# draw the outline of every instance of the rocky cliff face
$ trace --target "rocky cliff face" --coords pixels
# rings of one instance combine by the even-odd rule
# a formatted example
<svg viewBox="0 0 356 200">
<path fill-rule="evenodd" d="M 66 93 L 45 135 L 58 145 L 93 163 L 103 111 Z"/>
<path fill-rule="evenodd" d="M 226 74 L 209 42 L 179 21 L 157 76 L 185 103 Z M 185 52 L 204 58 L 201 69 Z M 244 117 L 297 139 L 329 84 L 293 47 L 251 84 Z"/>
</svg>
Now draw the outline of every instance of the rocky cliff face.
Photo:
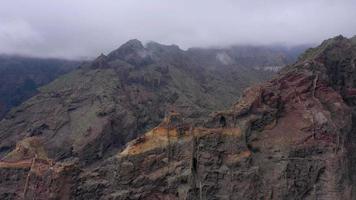
<svg viewBox="0 0 356 200">
<path fill-rule="evenodd" d="M 5 155 L 14 148 L 17 142 L 29 137 L 38 137 L 44 139 L 44 146 L 50 158 L 58 160 L 75 157 L 86 163 L 92 163 L 119 149 L 129 141 L 157 125 L 164 118 L 166 111 L 175 110 L 184 114 L 187 120 L 199 118 L 214 110 L 221 109 L 232 103 L 247 85 L 262 78 L 267 73 L 260 71 L 237 66 L 232 70 L 226 71 L 224 67 L 217 69 L 207 69 L 196 60 L 192 58 L 184 51 L 173 45 L 171 46 L 161 45 L 157 43 L 150 43 L 145 47 L 137 40 L 131 40 L 112 52 L 108 56 L 102 55 L 93 61 L 41 88 L 40 93 L 10 112 L 0 123 L 0 155 Z M 240 69 L 249 71 L 249 74 L 240 74 Z"/>
<path fill-rule="evenodd" d="M 214 113 L 205 117 L 194 117 L 205 114 L 209 109 L 201 111 L 200 107 L 208 108 L 212 105 L 225 105 L 226 98 L 214 96 L 201 85 L 208 81 L 200 74 L 208 74 L 212 71 L 195 72 L 203 69 L 196 65 L 190 65 L 194 61 L 175 46 L 166 47 L 156 44 L 144 47 L 133 41 L 107 56 L 103 55 L 93 62 L 43 88 L 41 93 L 12 112 L 0 124 L 0 147 L 1 153 L 0 172 L 5 178 L 0 181 L 0 194 L 2 199 L 221 199 L 351 199 L 355 197 L 353 189 L 354 168 L 352 152 L 354 148 L 353 124 L 354 66 L 356 56 L 354 40 L 338 37 L 324 42 L 321 46 L 308 52 L 295 64 L 282 71 L 278 77 L 266 83 L 247 89 L 239 101 L 228 110 Z M 154 124 L 166 115 L 162 122 L 142 135 L 136 133 L 148 129 L 145 124 Z M 210 79 L 211 88 L 218 88 L 218 80 Z M 215 92 L 219 94 L 229 90 Z M 137 138 L 128 142 L 133 137 Z"/>
<path fill-rule="evenodd" d="M 354 101 L 356 46 L 354 39 L 347 39 L 340 36 L 326 41 L 320 46 L 305 53 L 302 59 L 292 66 L 287 68 L 276 78 L 262 85 L 255 86 L 246 90 L 240 101 L 227 111 L 216 113 L 203 125 L 186 124 L 177 113 L 171 113 L 161 124 L 144 135 L 127 144 L 125 149 L 96 168 L 80 173 L 76 180 L 77 184 L 73 185 L 73 196 L 77 199 L 244 199 L 355 199 L 354 185 L 355 169 L 353 152 L 355 148 Z"/>
</svg>

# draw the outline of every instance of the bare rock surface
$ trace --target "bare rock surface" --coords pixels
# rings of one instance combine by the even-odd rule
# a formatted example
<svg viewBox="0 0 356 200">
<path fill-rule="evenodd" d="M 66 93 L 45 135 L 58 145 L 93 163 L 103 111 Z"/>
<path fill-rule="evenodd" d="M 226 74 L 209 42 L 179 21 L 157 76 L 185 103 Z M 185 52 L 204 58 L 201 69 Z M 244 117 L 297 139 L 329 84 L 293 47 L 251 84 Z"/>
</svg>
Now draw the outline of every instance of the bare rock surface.
<svg viewBox="0 0 356 200">
<path fill-rule="evenodd" d="M 76 199 L 94 198 L 107 199 L 331 199 L 355 199 L 354 186 L 355 171 L 353 151 L 355 140 L 353 107 L 354 103 L 353 87 L 355 87 L 353 66 L 356 58 L 355 44 L 350 40 L 340 36 L 326 41 L 319 47 L 306 52 L 298 62 L 282 71 L 279 76 L 266 83 L 247 89 L 241 99 L 229 110 L 215 113 L 202 125 L 185 124 L 178 113 L 171 113 L 161 124 L 144 135 L 128 143 L 125 149 L 96 168 L 81 174 L 73 194 Z"/>
<path fill-rule="evenodd" d="M 118 200 L 147 199 L 249 199 L 301 199 L 350 200 L 355 199 L 355 157 L 352 152 L 356 149 L 355 124 L 355 77 L 356 47 L 355 40 L 339 36 L 323 42 L 319 47 L 307 51 L 298 62 L 286 68 L 275 78 L 265 83 L 248 88 L 237 103 L 229 109 L 198 119 L 191 113 L 201 104 L 193 104 L 185 111 L 178 102 L 173 112 L 162 112 L 166 117 L 158 125 L 141 135 L 130 131 L 145 130 L 129 119 L 140 119 L 135 114 L 147 113 L 152 120 L 150 114 L 170 105 L 152 93 L 158 87 L 164 87 L 170 84 L 163 74 L 185 69 L 170 66 L 166 69 L 160 69 L 160 81 L 134 76 L 131 72 L 143 66 L 136 60 L 144 55 L 135 51 L 143 48 L 135 41 L 130 41 L 128 52 L 133 55 L 122 57 L 121 51 L 111 55 L 120 56 L 119 60 L 112 61 L 102 56 L 95 66 L 86 66 L 70 75 L 75 77 L 60 80 L 42 89 L 44 93 L 33 98 L 0 123 L 1 130 L 6 130 L 0 136 L 7 140 L 1 140 L 0 146 L 3 156 L 0 165 L 0 173 L 7 177 L 0 184 L 0 193 L 4 199 L 39 199 L 68 199 L 114 199 Z M 163 54 L 154 54 L 143 46 L 146 70 Z M 68 87 L 58 87 L 77 77 L 87 77 Z M 123 77 L 112 76 L 111 70 L 118 71 L 131 68 Z M 131 64 L 112 67 L 112 62 L 122 62 L 127 58 Z M 168 58 L 173 60 L 185 55 L 180 53 Z M 138 105 L 137 112 L 127 109 Z M 99 76 L 105 76 L 105 83 L 101 83 Z M 130 81 L 143 84 L 124 85 Z M 117 142 L 121 144 L 115 148 L 109 148 Z M 209 101 L 210 96 L 202 96 Z M 174 46 L 168 49 L 175 52 Z M 35 113 L 40 106 L 41 112 Z M 66 91 L 59 88 L 71 88 Z M 122 105 L 115 102 L 127 102 Z M 141 104 L 130 104 L 137 101 Z"/>
</svg>

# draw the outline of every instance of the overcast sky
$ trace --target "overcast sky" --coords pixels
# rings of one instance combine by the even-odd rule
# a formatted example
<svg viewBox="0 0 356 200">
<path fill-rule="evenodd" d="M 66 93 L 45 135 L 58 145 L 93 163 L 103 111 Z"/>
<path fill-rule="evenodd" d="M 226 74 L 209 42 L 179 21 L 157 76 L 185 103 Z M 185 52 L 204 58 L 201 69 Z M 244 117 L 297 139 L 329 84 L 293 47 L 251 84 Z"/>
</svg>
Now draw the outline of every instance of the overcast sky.
<svg viewBox="0 0 356 200">
<path fill-rule="evenodd" d="M 100 52 L 107 53 L 129 39 L 136 38 L 144 42 L 152 40 L 166 44 L 176 44 L 183 48 L 195 46 L 221 46 L 235 44 L 285 44 L 292 45 L 310 43 L 317 43 L 327 38 L 341 34 L 349 37 L 356 34 L 356 0 L 0 0 L 0 53 L 34 55 L 32 56 L 73 58 L 86 57 L 96 57 Z"/>
</svg>

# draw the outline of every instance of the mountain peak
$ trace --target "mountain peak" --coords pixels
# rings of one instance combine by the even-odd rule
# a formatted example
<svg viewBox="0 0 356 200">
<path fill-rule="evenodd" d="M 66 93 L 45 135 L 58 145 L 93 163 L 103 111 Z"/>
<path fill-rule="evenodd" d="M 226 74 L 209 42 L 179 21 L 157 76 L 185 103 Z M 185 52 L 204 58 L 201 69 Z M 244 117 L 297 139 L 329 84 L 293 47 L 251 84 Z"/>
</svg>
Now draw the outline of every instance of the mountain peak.
<svg viewBox="0 0 356 200">
<path fill-rule="evenodd" d="M 312 60 L 323 55 L 328 52 L 333 51 L 334 51 L 337 49 L 341 49 L 345 50 L 352 46 L 352 38 L 349 39 L 341 35 L 338 35 L 338 36 L 325 40 L 318 46 L 317 47 L 308 49 L 306 52 L 301 55 L 299 61 Z"/>
<path fill-rule="evenodd" d="M 39 94 L 12 111 L 5 120 L 0 121 L 0 157 L 0 173 L 8 178 L 0 183 L 0 196 L 45 199 L 49 196 L 56 198 L 65 194 L 67 199 L 246 199 L 312 199 L 322 197 L 333 199 L 352 199 L 350 188 L 355 187 L 356 172 L 351 164 L 356 158 L 354 154 L 356 143 L 354 118 L 356 107 L 356 56 L 355 45 L 348 39 L 338 36 L 313 49 L 302 59 L 271 81 L 247 89 L 237 103 L 228 110 L 216 112 L 209 116 L 208 112 L 223 108 L 241 94 L 240 90 L 255 70 L 209 63 L 218 56 L 219 60 L 228 64 L 230 54 L 216 54 L 222 51 L 211 50 L 207 52 L 175 51 L 178 47 L 152 43 L 144 47 L 139 40 L 131 40 L 107 56 L 101 55 L 92 63 L 92 67 L 119 66 L 124 62 L 124 67 L 113 70 L 77 70 L 42 88 Z M 340 181 L 340 177 L 350 177 L 345 181 Z M 151 58 L 155 63 L 147 66 Z M 211 68 L 199 67 L 211 64 Z"/>
<path fill-rule="evenodd" d="M 141 41 L 140 41 L 136 39 L 132 39 L 123 44 L 117 49 L 113 51 L 108 55 L 109 59 L 111 58 L 112 59 L 117 57 L 121 57 L 127 54 L 130 54 L 135 53 L 135 52 L 144 50 L 144 46 L 142 45 Z"/>
<path fill-rule="evenodd" d="M 135 49 L 143 49 L 144 47 L 141 41 L 137 39 L 132 39 L 128 41 L 119 47 L 119 49 L 128 49 L 126 48 Z"/>
<path fill-rule="evenodd" d="M 108 60 L 110 61 L 118 59 L 123 60 L 135 66 L 148 64 L 152 62 L 150 57 L 147 51 L 140 41 L 136 39 L 132 39 L 122 45 L 116 50 L 115 50 L 108 55 Z"/>
<path fill-rule="evenodd" d="M 335 199 L 355 199 L 347 189 L 354 186 L 354 180 L 340 181 L 340 178 L 355 166 L 342 164 L 351 162 L 355 159 L 354 152 L 356 141 L 354 134 L 355 126 L 353 122 L 355 118 L 356 92 L 355 45 L 351 45 L 349 39 L 339 36 L 326 41 L 312 51 L 312 55 L 300 60 L 287 71 L 269 82 L 247 89 L 237 104 L 229 110 L 216 113 L 201 127 L 183 125 L 167 126 L 158 126 L 130 143 L 117 157 L 111 168 L 106 169 L 110 173 L 116 166 L 122 166 L 118 172 L 118 178 L 111 192 L 126 192 L 122 199 L 135 195 L 148 199 L 152 198 L 151 194 L 142 192 L 146 188 L 133 184 L 125 188 L 128 179 L 132 183 L 143 181 L 142 186 L 151 185 L 159 191 L 174 191 L 170 192 L 154 193 L 155 197 L 171 199 L 178 193 L 177 199 L 198 199 L 202 196 L 218 199 L 225 194 L 227 198 L 242 199 L 268 199 L 273 195 L 273 199 L 310 199 L 321 196 L 326 196 Z M 230 171 L 238 172 L 238 179 L 226 176 Z M 127 174 L 127 171 L 134 165 L 137 175 Z M 233 188 L 242 188 L 239 190 L 228 190 L 223 186 L 228 184 Z M 351 89 L 348 93 L 354 96 L 346 96 L 342 88 Z M 249 189 L 250 184 L 256 185 L 256 189 Z M 184 189 L 187 193 L 181 194 L 176 192 Z M 210 189 L 199 191 L 198 187 Z M 210 179 L 213 171 L 216 178 Z M 279 187 L 287 182 L 288 187 Z M 154 163 L 147 169 L 147 163 Z M 147 174 L 147 180 L 141 177 Z M 157 159 L 164 161 L 158 164 Z M 113 180 L 108 176 L 105 180 Z M 271 185 L 278 185 L 274 189 Z M 183 176 L 185 181 L 181 181 Z M 166 184 L 168 179 L 170 184 Z"/>
<path fill-rule="evenodd" d="M 349 39 L 340 35 L 333 38 L 326 40 L 320 45 L 317 47 L 309 49 L 300 57 L 296 64 L 287 67 L 282 70 L 281 74 L 308 74 L 314 77 L 315 84 L 318 82 L 324 82 L 341 94 L 344 99 L 354 98 L 356 89 L 356 70 L 355 66 L 356 58 L 356 44 L 353 38 Z"/>
<path fill-rule="evenodd" d="M 103 53 L 92 62 L 91 67 L 95 69 L 100 68 L 108 68 L 109 66 L 108 62 L 107 61 L 107 55 L 106 57 Z"/>
</svg>

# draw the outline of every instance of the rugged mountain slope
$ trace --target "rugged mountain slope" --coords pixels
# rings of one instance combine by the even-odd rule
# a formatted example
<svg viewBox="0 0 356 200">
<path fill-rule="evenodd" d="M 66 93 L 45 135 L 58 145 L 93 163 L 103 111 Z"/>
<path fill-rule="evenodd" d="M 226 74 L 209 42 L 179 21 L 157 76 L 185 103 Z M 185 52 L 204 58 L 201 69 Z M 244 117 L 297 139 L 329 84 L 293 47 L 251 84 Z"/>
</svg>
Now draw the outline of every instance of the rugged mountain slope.
<svg viewBox="0 0 356 200">
<path fill-rule="evenodd" d="M 356 147 L 355 128 L 355 108 L 356 84 L 355 79 L 356 45 L 355 38 L 350 39 L 339 36 L 324 42 L 317 48 L 307 51 L 297 63 L 287 68 L 276 78 L 262 85 L 258 85 L 246 90 L 241 100 L 229 110 L 215 114 L 203 125 L 186 124 L 178 113 L 171 113 L 160 125 L 128 144 L 125 149 L 96 168 L 84 171 L 74 178 L 75 184 L 72 185 L 72 198 L 79 199 L 341 199 L 355 199 L 355 176 L 354 151 Z"/>
<path fill-rule="evenodd" d="M 131 40 L 107 56 L 102 55 L 92 62 L 84 65 L 79 69 L 56 80 L 40 89 L 40 93 L 9 113 L 5 119 L 0 122 L 0 154 L 3 155 L 15 147 L 16 142 L 27 137 L 37 136 L 45 139 L 50 158 L 61 159 L 74 156 L 89 162 L 95 161 L 95 159 L 103 157 L 106 152 L 120 147 L 133 138 L 158 124 L 168 110 L 176 110 L 187 115 L 187 120 L 207 115 L 211 111 L 224 108 L 236 100 L 243 88 L 250 84 L 267 77 L 270 73 L 239 66 L 223 65 L 215 69 L 209 69 L 200 63 L 199 59 L 195 59 L 186 52 L 181 50 L 176 46 L 167 46 L 154 43 L 149 43 L 146 48 L 137 40 Z"/>
<path fill-rule="evenodd" d="M 46 84 L 58 77 L 72 70 L 79 65 L 79 61 L 71 61 L 56 59 L 51 59 L 31 58 L 19 56 L 14 56 L 0 55 L 0 120 L 12 108 L 17 106 L 34 95 L 38 92 L 37 88 Z"/>
<path fill-rule="evenodd" d="M 232 129 L 221 128 L 221 125 L 206 127 L 200 121 L 209 118 L 208 113 L 219 109 L 223 109 L 237 99 L 243 88 L 269 76 L 265 71 L 256 70 L 233 63 L 216 62 L 215 66 L 206 67 L 203 59 L 181 50 L 176 46 L 167 46 L 149 42 L 146 47 L 136 40 L 132 40 L 106 56 L 102 55 L 93 61 L 41 88 L 40 93 L 10 112 L 0 123 L 0 173 L 4 178 L 0 183 L 0 194 L 2 199 L 11 199 L 32 198 L 43 199 L 120 198 L 125 199 L 132 198 L 155 199 L 163 197 L 174 198 L 178 194 L 173 188 L 177 177 L 173 176 L 172 183 L 167 189 L 167 180 L 160 170 L 170 174 L 171 166 L 167 172 L 166 165 L 174 160 L 182 163 L 181 171 L 177 171 L 179 177 L 181 172 L 183 183 L 187 177 L 195 183 L 182 184 L 183 188 L 179 189 L 181 197 L 194 198 L 198 195 L 196 186 L 203 183 L 197 181 L 198 174 L 197 167 L 204 163 L 197 160 L 198 153 L 194 144 L 199 144 L 199 138 L 211 135 L 211 140 L 220 141 L 216 137 L 232 145 L 221 147 L 223 152 L 225 147 L 231 154 L 231 159 L 239 159 L 240 149 L 227 149 L 239 142 L 243 128 L 228 126 Z M 172 110 L 180 113 L 185 118 L 181 121 L 178 115 L 170 116 L 157 128 L 132 143 L 117 157 L 113 157 L 127 142 L 157 125 Z M 145 173 L 140 174 L 144 169 L 149 173 L 156 169 L 160 171 L 152 175 L 153 183 L 145 188 L 140 187 L 146 182 Z M 222 153 L 215 150 L 217 144 L 210 145 L 208 139 L 207 144 L 212 149 L 206 149 L 207 153 Z M 249 157 L 250 152 L 246 149 L 240 156 Z M 226 117 L 217 120 L 226 125 Z M 104 165 L 96 161 L 108 158 Z M 196 124 L 201 127 L 190 128 L 192 124 Z M 139 185 L 130 184 L 134 179 Z M 131 158 L 135 160 L 128 162 L 122 162 Z M 247 148 L 241 143 L 237 147 Z M 132 166 L 138 170 L 132 171 L 123 170 L 132 170 Z M 121 167 L 114 166 L 119 163 Z M 216 162 L 221 163 L 220 158 Z M 146 155 L 148 160 L 144 161 Z"/>
</svg>

